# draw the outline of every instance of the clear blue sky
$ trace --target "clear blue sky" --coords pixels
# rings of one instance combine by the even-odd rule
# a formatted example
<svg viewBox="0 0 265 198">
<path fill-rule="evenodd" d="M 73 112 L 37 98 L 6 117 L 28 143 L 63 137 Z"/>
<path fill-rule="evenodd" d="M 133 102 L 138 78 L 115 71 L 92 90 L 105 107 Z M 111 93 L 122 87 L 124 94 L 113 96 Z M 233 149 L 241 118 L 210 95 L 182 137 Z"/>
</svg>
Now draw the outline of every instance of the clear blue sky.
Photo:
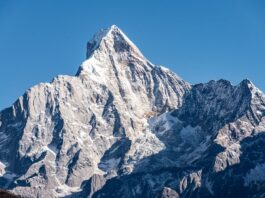
<svg viewBox="0 0 265 198">
<path fill-rule="evenodd" d="M 86 43 L 98 29 L 115 24 L 120 27 L 153 63 L 163 65 L 170 68 L 186 80 L 192 83 L 206 82 L 212 79 L 218 79 L 222 78 L 230 80 L 235 84 L 246 78 L 252 80 L 260 89 L 265 90 L 265 0 L 259 0 L 159 0 L 136 0 L 130 1 L 116 0 L 12 0 L 0 0 L 0 7 L 0 105 L 0 109 L 9 106 L 30 87 L 41 82 L 49 82 L 55 76 L 59 74 L 75 74 L 80 63 L 84 60 Z"/>
</svg>

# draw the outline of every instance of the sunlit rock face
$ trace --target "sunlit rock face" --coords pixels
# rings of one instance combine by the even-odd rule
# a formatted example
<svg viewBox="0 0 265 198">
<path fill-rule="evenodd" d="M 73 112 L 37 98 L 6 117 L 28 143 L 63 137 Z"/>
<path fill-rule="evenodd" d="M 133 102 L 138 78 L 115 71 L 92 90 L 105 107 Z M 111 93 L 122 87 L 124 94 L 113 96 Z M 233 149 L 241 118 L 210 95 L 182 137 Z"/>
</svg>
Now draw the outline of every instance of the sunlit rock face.
<svg viewBox="0 0 265 198">
<path fill-rule="evenodd" d="M 31 88 L 10 107 L 0 112 L 0 188 L 7 189 L 25 197 L 236 197 L 264 197 L 265 146 L 265 95 L 248 80 L 242 81 L 239 85 L 233 86 L 228 81 L 222 80 L 192 86 L 168 69 L 151 63 L 118 27 L 112 26 L 107 29 L 99 31 L 87 44 L 87 58 L 78 69 L 76 76 L 58 76 L 50 83 L 42 83 Z"/>
</svg>

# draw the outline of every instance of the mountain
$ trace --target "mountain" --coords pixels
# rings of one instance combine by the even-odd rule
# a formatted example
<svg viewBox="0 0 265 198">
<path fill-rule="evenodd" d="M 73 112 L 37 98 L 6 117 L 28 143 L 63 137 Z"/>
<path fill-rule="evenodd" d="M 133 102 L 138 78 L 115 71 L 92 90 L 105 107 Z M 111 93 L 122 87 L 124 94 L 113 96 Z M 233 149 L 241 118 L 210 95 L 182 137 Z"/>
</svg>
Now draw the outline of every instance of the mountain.
<svg viewBox="0 0 265 198">
<path fill-rule="evenodd" d="M 10 107 L 0 112 L 0 188 L 8 189 L 14 193 L 26 197 L 236 197 L 265 197 L 264 173 L 265 169 L 265 95 L 248 80 L 244 80 L 238 85 L 234 86 L 224 80 L 214 81 L 204 84 L 190 85 L 168 69 L 151 63 L 118 27 L 112 26 L 99 32 L 87 43 L 87 58 L 80 66 L 75 76 L 59 76 L 53 79 L 51 83 L 42 83 L 31 88 Z"/>
</svg>

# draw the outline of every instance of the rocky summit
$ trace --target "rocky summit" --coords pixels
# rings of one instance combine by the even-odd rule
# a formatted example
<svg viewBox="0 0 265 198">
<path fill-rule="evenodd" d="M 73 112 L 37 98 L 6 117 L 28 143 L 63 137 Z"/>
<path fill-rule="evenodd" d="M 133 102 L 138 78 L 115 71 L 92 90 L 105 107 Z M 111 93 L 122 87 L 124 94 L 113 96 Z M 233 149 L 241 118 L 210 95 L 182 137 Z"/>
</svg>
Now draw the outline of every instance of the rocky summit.
<svg viewBox="0 0 265 198">
<path fill-rule="evenodd" d="M 243 80 L 239 85 L 233 85 L 227 80 L 211 81 L 205 84 L 190 85 L 167 68 L 152 64 L 117 26 L 99 31 L 87 44 L 87 58 L 80 66 L 75 76 L 57 76 L 49 83 L 41 83 L 29 89 L 10 107 L 0 111 L 0 187 L 23 197 L 65 197 L 69 198 L 80 197 L 122 197 L 126 198 L 141 197 L 169 198 L 174 197 L 228 197 L 265 197 L 265 95 L 248 80 Z"/>
</svg>

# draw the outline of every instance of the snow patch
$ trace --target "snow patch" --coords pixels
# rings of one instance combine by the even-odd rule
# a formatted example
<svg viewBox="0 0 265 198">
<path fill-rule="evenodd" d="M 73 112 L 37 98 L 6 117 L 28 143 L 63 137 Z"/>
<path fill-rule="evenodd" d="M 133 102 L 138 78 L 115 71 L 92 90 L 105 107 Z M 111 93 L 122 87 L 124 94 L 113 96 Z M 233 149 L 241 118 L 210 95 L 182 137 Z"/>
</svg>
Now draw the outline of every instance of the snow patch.
<svg viewBox="0 0 265 198">
<path fill-rule="evenodd" d="M 3 175 L 4 180 L 5 178 L 6 180 L 5 187 L 8 187 L 11 182 L 13 182 L 15 177 L 17 177 L 17 175 L 12 172 L 8 171 Z"/>
<path fill-rule="evenodd" d="M 65 197 L 71 195 L 73 193 L 79 192 L 82 190 L 78 187 L 69 187 L 68 185 L 65 184 L 61 185 L 55 188 L 57 189 L 54 190 L 56 195 L 58 195 L 55 197 Z M 60 183 L 58 180 L 57 181 Z"/>
<path fill-rule="evenodd" d="M 213 192 L 212 186 L 213 186 L 211 182 L 210 184 L 210 180 L 209 182 L 208 177 L 205 182 L 205 185 L 208 190 L 212 196 L 213 194 L 214 196 L 214 190 Z"/>
<path fill-rule="evenodd" d="M 247 186 L 248 186 L 253 183 L 261 182 L 265 182 L 265 164 L 257 164 L 255 168 L 250 170 L 246 175 L 244 178 L 244 185 Z"/>
<path fill-rule="evenodd" d="M 184 128 L 180 131 L 180 135 L 183 141 L 191 143 L 192 145 L 196 145 L 200 143 L 201 141 L 201 128 L 199 126 L 193 127 L 189 125 L 188 126 Z"/>
<path fill-rule="evenodd" d="M 54 150 L 47 146 L 46 146 L 42 148 L 46 151 L 48 151 L 55 156 L 56 156 L 56 152 Z"/>
<path fill-rule="evenodd" d="M 0 132 L 0 145 L 4 143 L 5 143 L 5 142 L 8 137 L 5 133 Z"/>
<path fill-rule="evenodd" d="M 6 173 L 5 172 L 6 165 L 0 161 L 0 176 L 2 176 Z"/>
<path fill-rule="evenodd" d="M 106 172 L 108 172 L 117 168 L 121 160 L 121 158 L 116 158 L 118 159 L 112 158 L 114 159 L 110 159 L 106 161 L 103 161 L 105 162 L 99 164 L 99 168 L 105 171 Z"/>
<path fill-rule="evenodd" d="M 161 135 L 165 132 L 172 129 L 173 125 L 181 122 L 178 118 L 172 116 L 170 112 L 166 112 L 157 117 L 152 117 L 148 119 L 148 123 L 149 127 L 150 130 L 157 133 Z M 159 130 L 156 130 L 157 127 L 159 127 Z"/>
</svg>

